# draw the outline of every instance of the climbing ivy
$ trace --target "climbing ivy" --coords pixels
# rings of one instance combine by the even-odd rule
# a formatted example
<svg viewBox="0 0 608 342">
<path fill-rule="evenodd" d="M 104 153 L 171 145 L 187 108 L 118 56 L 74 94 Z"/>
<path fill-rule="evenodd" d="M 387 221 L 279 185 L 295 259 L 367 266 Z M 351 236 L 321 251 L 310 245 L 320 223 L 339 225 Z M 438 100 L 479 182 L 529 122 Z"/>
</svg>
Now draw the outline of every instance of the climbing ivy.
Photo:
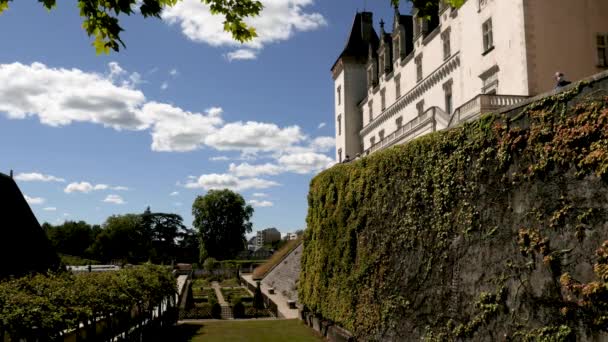
<svg viewBox="0 0 608 342">
<path fill-rule="evenodd" d="M 298 296 L 307 309 L 346 328 L 363 340 L 412 340 L 416 339 L 439 340 L 465 338 L 482 339 L 515 338 L 548 341 L 566 341 L 583 329 L 592 335 L 606 330 L 608 313 L 606 265 L 597 266 L 599 281 L 585 285 L 564 280 L 569 271 L 588 278 L 577 266 L 589 263 L 602 240 L 608 240 L 608 206 L 605 201 L 608 191 L 608 97 L 582 98 L 580 93 L 587 84 L 580 84 L 570 91 L 530 104 L 516 116 L 487 115 L 478 120 L 450 130 L 433 133 L 347 164 L 339 164 L 321 173 L 311 181 L 308 199 L 309 205 Z M 586 319 L 568 320 L 561 311 L 576 309 L 563 294 L 566 290 L 592 304 L 576 306 L 577 316 Z"/>
</svg>

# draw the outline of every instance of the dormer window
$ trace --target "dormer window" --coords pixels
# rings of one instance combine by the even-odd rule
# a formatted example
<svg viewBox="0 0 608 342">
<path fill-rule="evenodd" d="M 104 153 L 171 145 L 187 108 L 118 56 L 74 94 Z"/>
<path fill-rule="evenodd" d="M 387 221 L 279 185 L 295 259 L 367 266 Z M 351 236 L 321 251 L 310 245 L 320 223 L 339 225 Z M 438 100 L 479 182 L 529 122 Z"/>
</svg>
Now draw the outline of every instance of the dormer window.
<svg viewBox="0 0 608 342">
<path fill-rule="evenodd" d="M 443 56 L 444 60 L 448 59 L 450 57 L 451 53 L 450 31 L 448 27 L 441 35 L 441 37 L 443 45 Z"/>
<path fill-rule="evenodd" d="M 400 57 L 400 40 L 398 34 L 393 40 L 393 61 L 395 62 L 399 61 Z"/>
<path fill-rule="evenodd" d="M 417 81 L 421 81 L 422 79 L 423 74 L 422 65 L 422 54 L 419 54 L 415 59 L 416 69 Z"/>
<path fill-rule="evenodd" d="M 386 68 L 385 67 L 385 60 L 384 55 L 385 57 L 384 51 L 381 51 L 379 55 L 379 69 L 381 74 L 383 74 L 384 73 Z M 384 50 L 383 48 L 382 50 Z"/>
</svg>

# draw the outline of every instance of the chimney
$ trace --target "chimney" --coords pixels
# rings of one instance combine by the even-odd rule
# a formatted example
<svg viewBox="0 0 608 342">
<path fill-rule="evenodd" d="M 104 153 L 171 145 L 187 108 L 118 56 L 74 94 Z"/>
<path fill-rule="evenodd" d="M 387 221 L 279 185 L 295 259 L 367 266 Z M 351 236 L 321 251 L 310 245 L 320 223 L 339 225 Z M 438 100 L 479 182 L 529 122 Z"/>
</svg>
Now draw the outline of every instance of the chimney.
<svg viewBox="0 0 608 342">
<path fill-rule="evenodd" d="M 11 168 L 10 173 L 10 177 L 12 180 L 13 176 L 13 171 Z"/>
<path fill-rule="evenodd" d="M 361 15 L 361 31 L 362 39 L 367 42 L 370 42 L 372 39 L 372 35 L 374 31 L 373 26 L 373 13 L 371 12 L 362 12 Z"/>
</svg>

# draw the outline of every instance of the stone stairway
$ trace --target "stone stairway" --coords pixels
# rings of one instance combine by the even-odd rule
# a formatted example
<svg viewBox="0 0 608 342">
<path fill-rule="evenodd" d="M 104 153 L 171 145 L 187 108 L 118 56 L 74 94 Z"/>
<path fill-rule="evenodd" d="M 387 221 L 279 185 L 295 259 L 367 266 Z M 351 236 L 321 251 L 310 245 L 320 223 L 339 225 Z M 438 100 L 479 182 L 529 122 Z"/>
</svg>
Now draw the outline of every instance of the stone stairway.
<svg viewBox="0 0 608 342">
<path fill-rule="evenodd" d="M 227 305 L 221 305 L 221 318 L 224 319 L 234 319 L 233 312 L 231 307 Z"/>
</svg>

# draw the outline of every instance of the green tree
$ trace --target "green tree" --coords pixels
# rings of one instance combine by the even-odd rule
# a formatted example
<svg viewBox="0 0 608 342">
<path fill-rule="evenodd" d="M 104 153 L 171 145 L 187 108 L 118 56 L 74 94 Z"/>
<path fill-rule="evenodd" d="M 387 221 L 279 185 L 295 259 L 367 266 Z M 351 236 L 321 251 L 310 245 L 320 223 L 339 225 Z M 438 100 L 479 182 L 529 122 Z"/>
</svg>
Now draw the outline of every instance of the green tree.
<svg viewBox="0 0 608 342">
<path fill-rule="evenodd" d="M 254 211 L 252 207 L 246 203 L 241 195 L 227 189 L 222 190 L 211 190 L 204 196 L 198 196 L 193 203 L 192 211 L 194 218 L 193 226 L 198 230 L 201 241 L 201 249 L 200 258 L 203 262 L 207 257 L 211 257 L 221 260 L 233 258 L 239 252 L 244 248 L 246 242 L 245 238 L 245 234 L 251 232 L 252 225 L 250 219 Z"/>
<path fill-rule="evenodd" d="M 176 214 L 160 213 L 152 213 L 149 206 L 141 216 L 142 232 L 145 236 L 149 237 L 151 245 L 150 256 L 153 261 L 168 263 L 176 258 L 178 246 L 176 241 L 182 231 L 185 231 L 186 229 L 182 222 L 183 220 L 181 216 Z"/>
<path fill-rule="evenodd" d="M 150 244 L 151 240 L 141 224 L 141 215 L 130 214 L 124 215 L 117 215 L 109 217 L 104 224 L 93 245 L 90 250 L 98 260 L 106 261 L 117 260 L 124 260 L 132 262 L 146 261 L 149 256 Z"/>
<path fill-rule="evenodd" d="M 120 36 L 123 29 L 119 24 L 119 16 L 124 15 L 130 15 L 138 12 L 144 17 L 154 17 L 159 18 L 163 8 L 174 6 L 179 0 L 128 0 L 114 1 L 92 0 L 77 0 L 80 15 L 83 19 L 83 28 L 90 37 L 94 37 L 93 45 L 98 53 L 107 53 L 111 50 L 119 51 L 120 46 L 126 47 Z M 212 14 L 224 16 L 224 30 L 232 34 L 233 38 L 240 42 L 248 41 L 257 36 L 254 29 L 245 24 L 244 18 L 258 15 L 263 6 L 260 1 L 254 0 L 200 0 L 210 6 Z M 56 5 L 56 0 L 38 0 L 42 5 L 49 10 L 53 9 Z M 0 0 L 0 13 L 7 9 L 11 0 Z"/>
<path fill-rule="evenodd" d="M 89 36 L 94 38 L 93 45 L 98 53 L 109 53 L 110 49 L 119 52 L 120 46 L 126 47 L 120 36 L 123 29 L 119 23 L 119 15 L 130 15 L 136 13 L 136 8 L 143 17 L 154 17 L 159 18 L 163 8 L 174 6 L 179 0 L 145 0 L 141 1 L 135 0 L 107 1 L 97 0 L 77 0 L 78 6 L 83 22 L 82 26 Z M 210 6 L 212 14 L 224 16 L 224 30 L 232 34 L 233 38 L 242 43 L 250 40 L 257 36 L 255 29 L 245 24 L 245 18 L 259 15 L 263 7 L 262 3 L 257 0 L 200 0 Z M 419 9 L 419 16 L 430 16 L 437 8 L 440 0 L 407 0 L 412 2 L 415 7 Z M 44 7 L 51 11 L 56 5 L 56 0 L 38 0 Z M 445 0 L 447 4 L 457 7 L 461 6 L 466 0 Z M 0 14 L 9 7 L 9 0 L 0 0 Z M 394 5 L 398 5 L 401 0 L 389 0 Z"/>
<path fill-rule="evenodd" d="M 47 223 L 43 224 L 43 228 L 46 232 L 49 239 L 56 250 L 60 253 L 77 256 L 85 256 L 87 250 L 94 241 L 94 232 L 92 226 L 83 221 L 65 221 L 62 225 L 53 226 Z"/>
</svg>

